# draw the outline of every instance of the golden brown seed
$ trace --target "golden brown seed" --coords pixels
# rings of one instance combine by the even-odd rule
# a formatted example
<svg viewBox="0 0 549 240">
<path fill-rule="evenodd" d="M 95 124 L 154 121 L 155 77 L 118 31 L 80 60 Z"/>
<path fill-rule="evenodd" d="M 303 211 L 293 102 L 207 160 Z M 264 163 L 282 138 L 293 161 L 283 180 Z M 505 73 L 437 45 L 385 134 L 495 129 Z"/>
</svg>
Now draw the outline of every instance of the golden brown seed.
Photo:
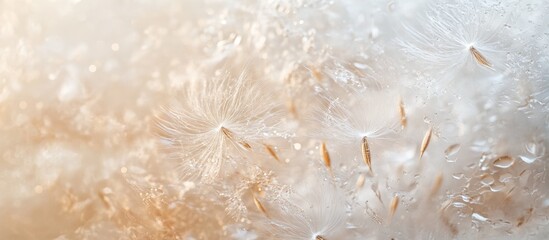
<svg viewBox="0 0 549 240">
<path fill-rule="evenodd" d="M 356 188 L 358 189 L 362 188 L 365 182 L 365 177 L 367 177 L 363 174 L 360 174 L 357 179 L 356 184 Z"/>
<path fill-rule="evenodd" d="M 315 240 L 327 240 L 327 239 L 320 235 L 317 235 L 315 238 Z"/>
<path fill-rule="evenodd" d="M 269 145 L 265 144 L 264 145 L 264 146 L 266 150 L 273 158 L 279 162 L 281 162 L 281 161 L 273 147 Z"/>
<path fill-rule="evenodd" d="M 251 146 L 245 141 L 240 141 L 239 144 L 245 148 L 245 149 L 250 150 L 251 148 Z"/>
<path fill-rule="evenodd" d="M 105 207 L 105 208 L 110 209 L 111 207 L 110 201 L 109 197 L 104 194 L 103 191 L 98 191 L 98 195 L 101 201 Z"/>
<path fill-rule="evenodd" d="M 321 148 L 321 155 L 325 165 L 331 174 L 332 174 L 331 165 L 331 159 L 325 143 L 323 142 L 322 141 Z"/>
<path fill-rule="evenodd" d="M 439 173 L 436 177 L 432 188 L 429 196 L 430 196 L 431 199 L 440 189 L 442 185 L 443 180 L 443 176 L 442 173 Z"/>
<path fill-rule="evenodd" d="M 289 100 L 287 104 L 288 109 L 291 114 L 296 118 L 298 117 L 296 106 L 294 100 Z"/>
<path fill-rule="evenodd" d="M 477 49 L 472 46 L 469 49 L 471 54 L 472 54 L 477 63 L 485 67 L 492 69 L 492 65 L 491 64 Z"/>
<path fill-rule="evenodd" d="M 400 99 L 399 104 L 400 121 L 402 128 L 405 128 L 407 125 L 407 120 L 405 111 L 404 106 L 402 99 Z"/>
<path fill-rule="evenodd" d="M 374 173 L 373 172 L 371 162 L 371 155 L 369 146 L 368 141 L 366 136 L 365 135 L 362 139 L 361 150 L 362 148 L 362 154 L 363 160 L 365 163 L 369 168 L 370 172 Z"/>
<path fill-rule="evenodd" d="M 513 193 L 515 189 L 515 186 L 512 187 L 506 192 L 504 200 L 507 200 L 505 201 L 509 200 Z"/>
<path fill-rule="evenodd" d="M 394 196 L 394 197 L 391 202 L 390 205 L 390 217 L 392 218 L 394 215 L 398 207 L 399 203 L 399 198 L 398 196 Z"/>
<path fill-rule="evenodd" d="M 441 215 L 441 219 L 443 223 L 449 230 L 452 235 L 452 236 L 456 236 L 458 233 L 458 229 L 455 225 L 451 223 L 446 215 L 442 214 Z"/>
<path fill-rule="evenodd" d="M 516 226 L 519 227 L 521 226 L 529 220 L 532 214 L 533 210 L 533 208 L 529 208 L 527 211 L 526 215 L 524 215 L 522 216 L 517 219 L 517 223 Z"/>
<path fill-rule="evenodd" d="M 420 154 L 419 159 L 420 161 L 422 157 L 428 146 L 429 145 L 432 133 L 432 128 L 430 127 L 426 133 L 423 139 L 420 149 Z"/>
<path fill-rule="evenodd" d="M 322 79 L 322 75 L 321 73 L 317 68 L 313 67 L 311 71 L 311 72 L 313 76 L 317 81 L 321 81 Z"/>
<path fill-rule="evenodd" d="M 229 140 L 234 141 L 235 139 L 234 133 L 228 129 L 224 127 L 221 127 L 221 130 L 222 132 Z M 243 141 L 239 141 L 238 143 L 247 150 L 249 150 L 251 149 L 251 145 L 246 142 L 247 141 L 241 140 Z"/>
<path fill-rule="evenodd" d="M 221 127 L 221 130 L 222 132 L 228 139 L 233 140 L 234 136 L 232 132 L 233 131 L 231 131 L 228 129 L 224 127 Z"/>
<path fill-rule="evenodd" d="M 267 212 L 265 208 L 262 203 L 258 200 L 256 196 L 254 195 L 253 197 L 254 203 L 258 210 L 260 211 L 267 216 L 268 216 Z"/>
</svg>

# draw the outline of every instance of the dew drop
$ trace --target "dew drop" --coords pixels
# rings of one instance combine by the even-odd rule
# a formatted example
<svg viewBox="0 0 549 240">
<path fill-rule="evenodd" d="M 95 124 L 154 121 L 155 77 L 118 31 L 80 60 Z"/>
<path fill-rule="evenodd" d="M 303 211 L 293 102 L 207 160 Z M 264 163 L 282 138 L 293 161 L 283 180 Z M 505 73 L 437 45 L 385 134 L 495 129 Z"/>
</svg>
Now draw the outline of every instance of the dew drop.
<svg viewBox="0 0 549 240">
<path fill-rule="evenodd" d="M 484 185 L 490 185 L 494 183 L 495 179 L 490 175 L 486 175 L 481 178 L 481 183 Z"/>
<path fill-rule="evenodd" d="M 502 182 L 510 182 L 512 180 L 513 176 L 513 175 L 509 173 L 505 173 L 501 175 L 500 174 L 499 181 Z"/>
<path fill-rule="evenodd" d="M 460 150 L 461 146 L 460 144 L 454 144 L 450 146 L 445 150 L 445 153 L 446 157 L 449 157 L 455 154 Z"/>
<path fill-rule="evenodd" d="M 359 69 L 366 69 L 367 67 L 367 65 L 362 63 L 356 62 L 352 64 L 354 65 L 354 66 Z"/>
<path fill-rule="evenodd" d="M 466 204 L 461 202 L 456 202 L 452 203 L 453 206 L 457 208 L 462 208 L 466 207 Z"/>
<path fill-rule="evenodd" d="M 499 192 L 505 189 L 505 185 L 500 183 L 496 184 L 494 184 L 490 186 L 490 190 L 493 192 Z"/>
<path fill-rule="evenodd" d="M 466 195 L 461 195 L 462 200 L 467 203 L 471 202 L 471 197 L 470 197 Z"/>
<path fill-rule="evenodd" d="M 464 176 L 464 174 L 462 173 L 456 173 L 452 175 L 453 178 L 459 180 L 463 178 Z"/>
<path fill-rule="evenodd" d="M 520 155 L 519 154 L 519 158 L 524 162 L 528 164 L 530 164 L 537 160 L 537 157 L 531 157 Z"/>
<path fill-rule="evenodd" d="M 531 143 L 533 142 L 526 144 L 526 149 L 529 153 L 534 154 L 538 153 L 537 152 L 537 144 L 535 143 Z"/>
<path fill-rule="evenodd" d="M 234 46 L 238 46 L 241 42 L 242 38 L 239 34 L 238 36 L 236 36 L 233 42 L 233 44 Z"/>
<path fill-rule="evenodd" d="M 501 157 L 500 157 L 493 162 L 493 165 L 499 168 L 508 168 L 514 164 L 514 159 L 508 156 L 503 156 Z"/>
<path fill-rule="evenodd" d="M 472 216 L 472 218 L 482 222 L 484 222 L 488 220 L 489 219 L 477 213 L 474 213 L 470 216 Z"/>
</svg>

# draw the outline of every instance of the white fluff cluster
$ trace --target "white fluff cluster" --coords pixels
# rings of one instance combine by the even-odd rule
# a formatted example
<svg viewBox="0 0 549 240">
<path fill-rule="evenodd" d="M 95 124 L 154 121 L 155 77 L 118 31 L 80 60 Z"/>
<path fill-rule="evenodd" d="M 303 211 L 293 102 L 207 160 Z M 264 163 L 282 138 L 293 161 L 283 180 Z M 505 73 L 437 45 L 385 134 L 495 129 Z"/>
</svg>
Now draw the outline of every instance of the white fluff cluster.
<svg viewBox="0 0 549 240">
<path fill-rule="evenodd" d="M 4 0 L 0 2 L 0 194 L 0 239 L 299 239 L 322 240 L 347 239 L 545 239 L 549 232 L 549 143 L 549 4 L 543 0 L 503 1 L 297 0 L 233 1 L 211 0 L 167 1 L 52 0 Z"/>
</svg>

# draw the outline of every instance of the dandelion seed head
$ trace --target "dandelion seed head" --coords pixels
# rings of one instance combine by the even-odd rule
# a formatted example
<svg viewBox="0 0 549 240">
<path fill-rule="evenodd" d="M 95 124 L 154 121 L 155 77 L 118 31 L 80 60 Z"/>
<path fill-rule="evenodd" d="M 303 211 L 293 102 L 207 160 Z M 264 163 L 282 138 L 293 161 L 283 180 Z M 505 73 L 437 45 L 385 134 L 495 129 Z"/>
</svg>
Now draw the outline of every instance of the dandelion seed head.
<svg viewBox="0 0 549 240">
<path fill-rule="evenodd" d="M 251 84 L 243 74 L 237 78 L 232 78 L 228 76 L 221 76 L 211 81 L 201 82 L 189 87 L 182 100 L 165 109 L 164 114 L 158 121 L 161 132 L 170 144 L 166 146 L 171 157 L 180 161 L 181 171 L 184 178 L 196 178 L 202 181 L 211 181 L 217 177 L 225 161 L 233 161 L 242 156 L 241 151 L 252 148 L 250 144 L 274 136 L 277 123 L 277 108 L 259 86 Z"/>
<path fill-rule="evenodd" d="M 518 47 L 511 39 L 512 34 L 517 35 L 521 33 L 512 33 L 501 27 L 511 18 L 509 14 L 500 15 L 494 10 L 494 6 L 488 6 L 483 3 L 474 4 L 464 1 L 458 1 L 451 4 L 432 4 L 423 19 L 426 25 L 416 27 L 404 26 L 405 31 L 408 32 L 408 36 L 399 40 L 400 44 L 413 61 L 420 61 L 425 63 L 422 67 L 447 79 L 455 78 L 461 70 L 471 68 L 475 62 L 482 67 L 494 69 L 501 72 L 505 70 L 506 53 L 516 51 Z"/>
<path fill-rule="evenodd" d="M 277 239 L 308 239 L 317 240 L 319 236 L 323 239 L 337 239 L 345 230 L 344 226 L 346 217 L 344 202 L 342 198 L 342 190 L 330 183 L 321 180 L 314 189 L 308 188 L 299 193 L 294 194 L 285 199 L 285 204 L 274 205 L 272 209 L 271 219 L 264 219 L 262 224 L 265 229 L 265 232 Z"/>
<path fill-rule="evenodd" d="M 345 99 L 339 98 L 331 99 L 326 96 L 327 105 L 326 109 L 317 110 L 317 114 L 321 120 L 323 128 L 321 132 L 322 137 L 347 142 L 361 142 L 364 136 L 370 139 L 381 139 L 392 133 L 396 132 L 400 123 L 400 118 L 398 110 L 394 107 L 398 105 L 398 97 L 392 93 L 387 93 L 367 92 L 351 96 L 356 96 L 355 100 L 346 102 Z M 394 101 L 386 101 L 391 98 Z M 382 103 L 379 99 L 384 99 Z"/>
</svg>

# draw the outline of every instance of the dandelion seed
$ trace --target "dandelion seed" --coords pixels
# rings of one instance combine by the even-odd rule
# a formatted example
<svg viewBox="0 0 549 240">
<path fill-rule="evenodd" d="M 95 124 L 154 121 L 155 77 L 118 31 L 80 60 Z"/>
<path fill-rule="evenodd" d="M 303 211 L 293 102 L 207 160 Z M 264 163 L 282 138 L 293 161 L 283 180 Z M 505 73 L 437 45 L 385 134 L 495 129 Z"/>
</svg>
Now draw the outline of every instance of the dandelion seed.
<svg viewBox="0 0 549 240">
<path fill-rule="evenodd" d="M 426 69 L 436 74 L 440 74 L 445 78 L 455 78 L 456 74 L 471 62 L 492 70 L 496 66 L 504 67 L 506 58 L 505 53 L 516 50 L 519 45 L 510 34 L 518 35 L 523 33 L 511 33 L 504 26 L 509 16 L 501 13 L 503 9 L 495 10 L 493 5 L 481 4 L 471 4 L 467 1 L 458 0 L 451 4 L 438 3 L 431 5 L 424 18 L 420 18 L 423 23 L 418 28 L 406 26 L 404 27 L 409 34 L 399 42 L 405 51 L 415 61 L 423 62 Z"/>
<path fill-rule="evenodd" d="M 439 173 L 436 177 L 430 192 L 429 197 L 432 198 L 440 189 L 442 185 L 443 181 L 443 177 L 442 173 Z"/>
<path fill-rule="evenodd" d="M 228 129 L 224 127 L 221 127 L 221 129 L 222 133 L 230 140 L 233 141 L 237 140 L 235 138 L 235 134 L 233 132 Z M 238 144 L 248 150 L 252 149 L 251 148 L 251 147 L 246 141 L 242 140 L 240 140 L 239 142 L 238 140 Z"/>
<path fill-rule="evenodd" d="M 265 208 L 263 205 L 255 195 L 253 195 L 253 200 L 255 205 L 258 210 L 262 212 L 265 216 L 269 217 Z"/>
<path fill-rule="evenodd" d="M 455 225 L 451 223 L 446 215 L 442 214 L 441 217 L 442 222 L 449 230 L 452 235 L 452 236 L 456 236 L 458 233 L 458 229 Z"/>
<path fill-rule="evenodd" d="M 325 143 L 323 141 L 320 149 L 322 158 L 325 165 L 330 173 L 330 174 L 334 175 L 333 174 L 331 167 L 331 161 L 330 156 Z"/>
<path fill-rule="evenodd" d="M 279 162 L 281 162 L 281 161 L 275 150 L 274 150 L 272 146 L 265 144 L 264 145 L 264 146 L 266 150 L 273 158 Z"/>
<path fill-rule="evenodd" d="M 289 112 L 295 117 L 293 118 L 297 118 L 298 117 L 297 110 L 295 103 L 295 101 L 293 100 L 289 100 L 287 103 L 287 107 Z"/>
<path fill-rule="evenodd" d="M 252 144 L 260 142 L 274 135 L 276 129 L 280 132 L 277 126 L 278 106 L 266 95 L 258 85 L 254 85 L 242 75 L 235 79 L 228 76 L 223 76 L 187 86 L 188 90 L 181 101 L 175 102 L 168 108 L 164 109 L 163 114 L 158 117 L 158 125 L 169 157 L 180 161 L 179 173 L 184 180 L 198 180 L 202 182 L 213 182 L 222 169 L 226 172 L 233 170 L 228 168 L 222 168 L 226 161 L 232 161 L 232 167 L 240 163 L 235 160 L 245 156 L 241 150 L 252 150 Z"/>
<path fill-rule="evenodd" d="M 317 235 L 315 238 L 315 240 L 327 240 L 327 239 L 320 235 Z"/>
<path fill-rule="evenodd" d="M 390 218 L 392 218 L 396 212 L 397 209 L 399 204 L 399 198 L 398 196 L 394 196 L 390 204 L 390 215 L 389 213 Z"/>
<path fill-rule="evenodd" d="M 324 95 L 328 108 L 317 111 L 323 118 L 321 122 L 323 127 L 319 133 L 319 138 L 329 138 L 335 141 L 357 147 L 353 153 L 357 159 L 362 159 L 365 164 L 369 167 L 369 172 L 373 173 L 372 158 L 372 150 L 387 140 L 391 140 L 391 134 L 396 133 L 399 125 L 399 119 L 397 111 L 390 111 L 395 106 L 398 99 L 394 93 L 376 93 L 368 93 L 368 98 L 361 96 L 356 97 L 361 101 L 353 101 L 349 103 L 345 103 L 340 99 L 331 99 Z M 391 98 L 395 101 L 385 104 L 377 104 L 377 101 L 372 101 L 381 98 Z"/>
<path fill-rule="evenodd" d="M 368 166 L 371 173 L 373 173 L 373 172 L 371 164 L 371 155 L 369 146 L 368 141 L 366 136 L 365 135 L 362 139 L 362 143 L 361 147 L 363 160 L 367 166 Z"/>
<path fill-rule="evenodd" d="M 533 208 L 530 208 L 528 209 L 526 214 L 522 216 L 517 219 L 517 223 L 516 226 L 519 227 L 521 226 L 529 220 L 533 212 Z"/>
<path fill-rule="evenodd" d="M 371 185 L 371 189 L 372 191 L 376 196 L 380 203 L 384 205 L 384 203 L 381 197 L 381 193 L 379 189 L 379 187 L 377 182 L 375 182 Z"/>
<path fill-rule="evenodd" d="M 101 201 L 105 207 L 105 208 L 110 209 L 111 209 L 111 205 L 109 197 L 106 195 L 105 191 L 98 191 L 98 195 Z"/>
<path fill-rule="evenodd" d="M 422 141 L 421 148 L 420 146 L 420 151 L 419 160 L 421 160 L 423 155 L 427 148 L 430 142 L 432 133 L 432 129 L 430 126 L 424 137 Z"/>
<path fill-rule="evenodd" d="M 357 179 L 356 184 L 356 188 L 358 189 L 362 188 L 365 182 L 366 176 L 364 174 L 360 174 Z"/>
<path fill-rule="evenodd" d="M 313 67 L 311 69 L 311 73 L 314 78 L 318 81 L 322 81 L 322 75 L 321 73 L 317 68 Z"/>
<path fill-rule="evenodd" d="M 472 55 L 478 64 L 479 64 L 490 69 L 492 69 L 492 66 L 490 62 L 474 47 L 472 45 L 469 49 Z"/>
<path fill-rule="evenodd" d="M 290 195 L 274 204 L 272 209 L 269 209 L 272 217 L 267 221 L 268 225 L 263 225 L 261 221 L 257 224 L 261 227 L 266 227 L 263 231 L 274 239 L 332 239 L 342 239 L 343 233 L 346 232 L 346 220 L 347 218 L 344 194 L 338 187 L 327 181 L 323 181 L 319 179 L 314 179 L 315 184 L 311 185 L 311 187 L 303 188 L 302 192 Z"/>
<path fill-rule="evenodd" d="M 225 199 L 226 205 L 225 210 L 229 216 L 236 220 L 240 220 L 247 217 L 249 208 L 246 199 L 251 195 L 253 201 L 254 196 L 264 208 L 267 211 L 266 205 L 263 203 L 269 198 L 265 198 L 268 193 L 277 194 L 283 191 L 284 187 L 273 181 L 273 177 L 271 172 L 266 172 L 257 166 L 252 166 L 250 167 L 246 167 L 238 171 L 238 183 L 228 186 L 219 192 L 219 195 Z M 261 212 L 261 210 L 254 200 L 257 209 Z"/>
<path fill-rule="evenodd" d="M 250 148 L 252 148 L 250 144 L 245 141 L 239 141 L 239 144 L 245 148 L 245 149 L 250 150 L 252 149 Z"/>
<path fill-rule="evenodd" d="M 505 196 L 504 200 L 505 198 L 505 201 L 508 201 L 512 195 L 513 191 L 514 193 L 515 187 L 514 185 L 513 187 L 512 187 L 506 192 Z"/>
<path fill-rule="evenodd" d="M 377 224 L 382 225 L 384 221 L 384 219 L 377 214 L 368 204 L 368 202 L 366 202 L 364 207 L 366 212 L 372 220 L 374 220 Z"/>
<path fill-rule="evenodd" d="M 400 121 L 402 128 L 405 128 L 407 125 L 407 120 L 405 111 L 404 104 L 401 98 L 399 101 L 399 105 Z"/>
<path fill-rule="evenodd" d="M 450 222 L 448 218 L 445 213 L 448 208 L 452 203 L 452 201 L 453 200 L 449 199 L 442 203 L 440 208 L 438 210 L 439 214 L 443 224 L 447 227 L 453 236 L 456 236 L 458 232 L 458 230 L 456 226 Z"/>
<path fill-rule="evenodd" d="M 224 127 L 221 127 L 221 130 L 224 135 L 230 140 L 234 140 L 233 133 L 231 131 Z"/>
</svg>

